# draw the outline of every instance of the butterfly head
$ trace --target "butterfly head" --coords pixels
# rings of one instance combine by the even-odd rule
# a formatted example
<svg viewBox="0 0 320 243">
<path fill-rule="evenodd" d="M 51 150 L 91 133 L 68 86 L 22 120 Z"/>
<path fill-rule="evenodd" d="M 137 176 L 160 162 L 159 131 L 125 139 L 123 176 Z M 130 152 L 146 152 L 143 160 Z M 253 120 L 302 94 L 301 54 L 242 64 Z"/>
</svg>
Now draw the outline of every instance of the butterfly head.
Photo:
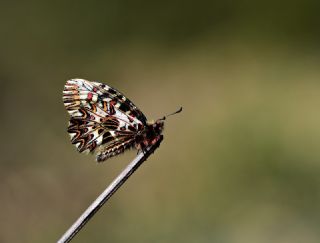
<svg viewBox="0 0 320 243">
<path fill-rule="evenodd" d="M 170 116 L 181 112 L 182 110 L 182 106 L 180 109 L 172 113 L 165 116 L 164 117 L 157 120 L 153 123 L 153 127 L 154 131 L 160 134 L 162 133 L 164 126 L 164 122 L 166 119 L 166 118 Z"/>
<path fill-rule="evenodd" d="M 164 121 L 163 119 L 159 119 L 155 121 L 154 120 L 148 121 L 147 124 L 148 130 L 154 132 L 156 134 L 161 134 L 164 128 Z"/>
<path fill-rule="evenodd" d="M 157 134 L 161 134 L 164 128 L 164 121 L 165 120 L 159 119 L 155 121 L 152 126 L 153 126 L 153 129 Z"/>
<path fill-rule="evenodd" d="M 155 121 L 148 121 L 147 124 L 148 124 L 147 128 L 146 137 L 150 138 L 155 137 L 159 137 L 162 133 L 164 129 L 164 122 L 166 119 L 166 117 L 173 115 L 182 111 L 182 106 L 180 109 L 175 112 L 165 116 L 162 118 L 158 119 Z"/>
</svg>

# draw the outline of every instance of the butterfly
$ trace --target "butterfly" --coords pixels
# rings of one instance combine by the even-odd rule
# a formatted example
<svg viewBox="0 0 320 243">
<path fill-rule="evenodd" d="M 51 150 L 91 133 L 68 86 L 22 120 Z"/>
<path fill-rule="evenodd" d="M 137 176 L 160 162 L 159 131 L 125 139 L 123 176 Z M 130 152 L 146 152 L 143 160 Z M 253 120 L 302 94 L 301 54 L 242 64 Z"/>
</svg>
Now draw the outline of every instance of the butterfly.
<svg viewBox="0 0 320 243">
<path fill-rule="evenodd" d="M 79 152 L 94 153 L 98 162 L 104 161 L 123 152 L 128 149 L 135 148 L 144 151 L 147 147 L 155 144 L 163 138 L 162 132 L 163 132 L 165 116 L 155 121 L 148 121 L 143 113 L 127 98 L 117 90 L 105 84 L 94 81 L 90 81 L 83 79 L 71 79 L 66 82 L 63 92 L 63 101 L 66 109 L 70 116 L 69 126 L 67 130 L 71 138 L 71 143 L 74 144 Z M 167 116 L 172 115 L 182 111 L 182 107 L 177 111 Z"/>
</svg>

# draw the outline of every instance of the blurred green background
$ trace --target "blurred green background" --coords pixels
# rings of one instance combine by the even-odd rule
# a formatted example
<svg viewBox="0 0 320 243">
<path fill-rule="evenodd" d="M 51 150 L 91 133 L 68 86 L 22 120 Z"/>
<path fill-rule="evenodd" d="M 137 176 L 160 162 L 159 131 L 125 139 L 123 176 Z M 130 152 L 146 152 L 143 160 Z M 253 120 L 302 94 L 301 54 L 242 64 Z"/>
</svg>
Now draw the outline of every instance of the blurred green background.
<svg viewBox="0 0 320 243">
<path fill-rule="evenodd" d="M 68 116 L 62 102 L 62 90 L 66 80 L 76 77 L 102 81 L 122 91 L 151 119 L 156 119 L 183 106 L 183 112 L 167 120 L 164 140 L 161 146 L 100 211 L 75 238 L 74 242 L 158 242 L 281 243 L 320 242 L 320 127 L 320 81 L 320 2 L 316 0 L 294 1 L 174 1 L 2 1 L 0 13 L 1 38 L 0 42 L 1 118 L 1 146 L 0 191 L 1 199 L 0 242 L 55 242 L 96 197 L 136 154 L 132 151 L 101 164 L 95 163 L 94 157 L 78 154 L 66 131 Z"/>
</svg>

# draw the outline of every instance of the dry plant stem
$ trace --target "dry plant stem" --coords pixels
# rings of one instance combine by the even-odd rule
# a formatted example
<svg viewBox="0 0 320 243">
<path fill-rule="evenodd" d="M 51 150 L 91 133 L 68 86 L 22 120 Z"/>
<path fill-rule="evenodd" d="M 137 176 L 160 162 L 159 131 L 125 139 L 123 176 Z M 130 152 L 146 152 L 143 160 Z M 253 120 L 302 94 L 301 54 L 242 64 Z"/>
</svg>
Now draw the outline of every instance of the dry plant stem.
<svg viewBox="0 0 320 243">
<path fill-rule="evenodd" d="M 108 201 L 111 197 L 121 186 L 133 173 L 137 169 L 155 150 L 160 144 L 162 140 L 162 136 L 161 139 L 154 145 L 147 148 L 144 152 L 140 152 L 136 157 L 115 179 L 96 199 L 78 219 L 65 233 L 57 242 L 62 243 L 70 242 L 72 239 L 82 228 L 95 214 L 103 205 L 104 203 Z"/>
</svg>

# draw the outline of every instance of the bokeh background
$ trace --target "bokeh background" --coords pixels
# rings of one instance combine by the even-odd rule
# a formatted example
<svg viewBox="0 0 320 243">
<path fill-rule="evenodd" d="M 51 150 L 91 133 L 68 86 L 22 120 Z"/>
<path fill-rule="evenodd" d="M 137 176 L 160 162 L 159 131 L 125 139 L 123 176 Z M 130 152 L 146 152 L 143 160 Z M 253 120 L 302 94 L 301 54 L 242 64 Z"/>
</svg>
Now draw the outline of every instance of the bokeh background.
<svg viewBox="0 0 320 243">
<path fill-rule="evenodd" d="M 62 102 L 62 90 L 66 80 L 75 77 L 102 81 L 122 91 L 151 119 L 158 118 L 183 106 L 183 112 L 167 120 L 164 140 L 161 146 L 98 213 L 75 238 L 74 242 L 156 242 L 283 243 L 320 243 L 320 127 L 320 65 L 320 2 L 316 0 L 296 1 L 256 1 L 250 0 L 228 1 L 122 1 L 5 1 L 1 3 L 0 26 L 1 135 L 0 194 L 0 242 L 55 242 L 96 197 L 135 155 L 135 150 L 98 165 L 93 156 L 78 154 L 70 141 L 66 131 L 68 116 Z"/>
</svg>

